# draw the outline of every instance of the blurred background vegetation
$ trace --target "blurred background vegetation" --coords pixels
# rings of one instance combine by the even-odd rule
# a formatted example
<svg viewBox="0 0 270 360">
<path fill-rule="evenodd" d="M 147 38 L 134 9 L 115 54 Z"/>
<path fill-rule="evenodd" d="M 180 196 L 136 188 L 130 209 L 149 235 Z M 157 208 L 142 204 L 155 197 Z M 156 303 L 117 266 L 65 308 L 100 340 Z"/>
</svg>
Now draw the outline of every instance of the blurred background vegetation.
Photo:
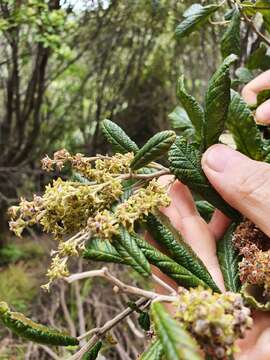
<svg viewBox="0 0 270 360">
<path fill-rule="evenodd" d="M 63 147 L 72 152 L 82 152 L 88 154 L 105 153 L 110 151 L 100 132 L 100 123 L 105 117 L 115 121 L 141 146 L 154 132 L 169 128 L 169 115 L 177 104 L 175 89 L 177 78 L 184 73 L 187 80 L 187 90 L 202 101 L 206 83 L 220 61 L 220 51 L 217 40 L 224 31 L 224 25 L 214 26 L 210 24 L 179 42 L 174 35 L 175 27 L 183 17 L 184 10 L 196 1 L 186 0 L 90 0 L 86 1 L 34 0 L 0 0 L 0 207 L 0 298 L 26 313 L 31 310 L 31 315 L 59 328 L 67 328 L 73 335 L 78 325 L 81 330 L 92 323 L 100 324 L 106 320 L 102 306 L 106 308 L 108 318 L 123 305 L 115 303 L 101 291 L 95 291 L 91 301 L 84 299 L 94 286 L 103 287 L 99 284 L 88 283 L 81 289 L 78 284 L 70 289 L 59 287 L 54 295 L 42 294 L 38 285 L 43 283 L 51 240 L 41 235 L 38 230 L 26 234 L 26 240 L 14 240 L 8 232 L 6 212 L 8 207 L 17 202 L 19 197 L 40 192 L 49 179 L 40 169 L 40 157 Z M 55 356 L 45 347 L 23 344 L 0 331 L 0 359 L 51 359 Z M 108 358 L 133 360 L 141 349 L 142 341 L 131 343 L 124 349 L 125 336 L 134 337 L 137 330 L 133 324 L 127 324 L 127 334 L 119 331 L 118 338 L 122 339 Z M 249 52 L 259 46 L 258 38 L 249 39 L 249 28 L 245 33 L 247 45 L 237 66 L 243 63 Z M 132 274 L 123 273 L 135 282 L 137 278 Z M 49 309 L 49 313 L 45 311 L 44 303 Z M 204 5 L 212 1 L 200 1 Z M 84 264 L 73 264 L 77 268 Z"/>
</svg>

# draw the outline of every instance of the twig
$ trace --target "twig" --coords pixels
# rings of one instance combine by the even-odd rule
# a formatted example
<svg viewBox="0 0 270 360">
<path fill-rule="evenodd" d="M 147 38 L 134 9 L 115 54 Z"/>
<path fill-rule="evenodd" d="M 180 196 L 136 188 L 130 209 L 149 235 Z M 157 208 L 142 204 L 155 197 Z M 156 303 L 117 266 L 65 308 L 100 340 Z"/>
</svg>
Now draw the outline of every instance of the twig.
<svg viewBox="0 0 270 360">
<path fill-rule="evenodd" d="M 153 274 L 152 273 L 152 278 L 156 283 L 160 285 L 165 289 L 171 293 L 171 295 L 176 296 L 177 294 L 176 290 L 169 285 L 165 282 L 162 280 L 157 276 Z"/>
<path fill-rule="evenodd" d="M 110 320 L 101 327 L 96 329 L 95 328 L 95 333 L 93 337 L 75 354 L 68 359 L 69 360 L 80 360 L 85 353 L 92 347 L 103 337 L 105 333 L 111 330 L 111 329 L 125 318 L 131 314 L 134 310 L 129 307 L 123 311 Z M 141 298 L 135 303 L 136 307 L 140 307 L 145 304 L 147 300 L 145 298 Z"/>
<path fill-rule="evenodd" d="M 85 319 L 84 315 L 83 306 L 80 294 L 80 287 L 78 282 L 74 283 L 75 289 L 76 303 L 78 312 L 79 330 L 80 335 L 84 333 L 85 333 L 86 329 L 85 324 Z M 82 345 L 86 344 L 85 343 L 84 339 L 83 341 L 82 339 Z"/>
<path fill-rule="evenodd" d="M 265 35 L 261 33 L 257 28 L 252 20 L 253 19 L 250 19 L 242 10 L 241 12 L 246 22 L 248 22 L 256 34 L 269 46 L 270 46 L 270 40 L 264 36 Z"/>
<path fill-rule="evenodd" d="M 57 354 L 53 352 L 50 348 L 45 345 L 39 345 L 39 347 L 40 347 L 52 358 L 50 359 L 56 360 L 60 360 L 60 359 Z"/>
<path fill-rule="evenodd" d="M 103 269 L 98 270 L 88 271 L 76 274 L 69 276 L 64 279 L 69 283 L 83 279 L 87 278 L 96 277 L 101 277 L 105 278 L 113 284 L 115 285 L 114 290 L 116 293 L 119 289 L 125 293 L 129 293 L 135 295 L 141 296 L 150 299 L 154 300 L 158 298 L 160 301 L 171 302 L 175 301 L 176 297 L 171 295 L 169 296 L 164 295 L 132 286 L 127 285 L 118 279 L 110 273 L 106 267 L 101 268 Z"/>
<path fill-rule="evenodd" d="M 63 283 L 61 283 L 60 288 L 60 303 L 63 311 L 64 317 L 69 327 L 69 329 L 71 336 L 75 337 L 76 335 L 76 328 L 74 323 L 72 319 L 66 303 L 65 296 L 65 288 Z"/>
</svg>

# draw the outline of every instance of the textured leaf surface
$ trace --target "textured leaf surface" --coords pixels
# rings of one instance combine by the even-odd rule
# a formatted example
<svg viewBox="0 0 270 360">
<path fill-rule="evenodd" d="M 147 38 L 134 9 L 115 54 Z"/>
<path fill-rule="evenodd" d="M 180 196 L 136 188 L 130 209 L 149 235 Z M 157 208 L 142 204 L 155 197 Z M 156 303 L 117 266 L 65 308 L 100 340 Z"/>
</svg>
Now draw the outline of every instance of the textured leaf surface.
<svg viewBox="0 0 270 360">
<path fill-rule="evenodd" d="M 144 240 L 140 238 L 136 237 L 137 243 L 150 263 L 154 265 L 160 269 L 164 273 L 177 282 L 178 284 L 188 288 L 191 287 L 196 287 L 200 285 L 204 287 L 208 287 L 209 286 L 190 271 L 167 256 L 163 254 L 149 244 Z"/>
<path fill-rule="evenodd" d="M 263 143 L 260 132 L 254 120 L 253 114 L 245 102 L 238 93 L 232 90 L 231 94 L 231 101 L 229 109 L 227 124 L 228 128 L 232 134 L 238 150 L 249 157 L 256 160 L 261 160 L 264 158 Z"/>
<path fill-rule="evenodd" d="M 230 89 L 231 85 L 230 74 L 230 65 L 238 58 L 234 55 L 231 55 L 224 60 L 223 63 L 210 79 L 208 87 L 205 98 L 205 111 L 204 134 L 203 138 L 205 147 L 206 148 L 218 142 L 219 138 L 223 131 L 225 126 L 225 122 L 227 117 L 228 109 L 230 102 Z"/>
<path fill-rule="evenodd" d="M 156 134 L 151 138 L 147 142 L 136 154 L 131 164 L 131 168 L 135 170 L 139 169 L 148 164 L 152 161 L 157 159 L 166 153 L 169 149 L 175 140 L 176 135 L 174 131 L 164 131 Z"/>
<path fill-rule="evenodd" d="M 150 345 L 146 351 L 140 356 L 139 360 L 161 360 L 162 358 L 163 352 L 163 348 L 161 343 L 160 340 L 156 340 L 154 343 L 150 344 Z"/>
<path fill-rule="evenodd" d="M 168 115 L 171 127 L 177 134 L 182 135 L 190 139 L 194 137 L 195 130 L 186 112 L 182 107 L 178 106 L 173 110 L 173 112 Z"/>
<path fill-rule="evenodd" d="M 228 27 L 222 37 L 221 44 L 221 51 L 223 58 L 225 58 L 231 54 L 235 54 L 239 56 L 241 52 L 240 31 L 240 23 L 241 23 L 239 10 L 235 8 L 232 18 Z"/>
<path fill-rule="evenodd" d="M 34 342 L 51 345 L 62 346 L 77 345 L 80 343 L 77 339 L 59 331 L 45 326 L 34 322 L 20 313 L 10 311 L 6 303 L 0 303 L 0 318 L 4 325 L 8 328 L 15 334 L 19 336 Z"/>
<path fill-rule="evenodd" d="M 201 26 L 205 23 L 208 19 L 219 7 L 219 5 L 212 5 L 204 6 L 204 7 L 196 5 L 192 5 L 189 9 L 186 10 L 185 14 L 185 18 L 176 28 L 175 32 L 178 37 L 181 38 L 188 35 L 199 28 Z"/>
<path fill-rule="evenodd" d="M 229 228 L 226 233 L 222 239 L 218 241 L 218 247 L 217 252 L 220 265 L 223 275 L 225 283 L 226 288 L 228 291 L 239 292 L 241 285 L 239 277 L 239 272 L 238 265 L 240 258 L 239 254 L 237 250 L 233 245 L 232 240 L 233 235 L 236 225 L 232 224 Z"/>
<path fill-rule="evenodd" d="M 166 360 L 202 360 L 203 358 L 200 354 L 199 346 L 196 342 L 186 330 L 182 327 L 180 323 L 175 320 L 166 312 L 164 308 L 161 304 L 156 302 L 152 306 L 152 315 L 155 329 L 163 347 L 165 355 Z"/>
<path fill-rule="evenodd" d="M 97 359 L 99 352 L 102 346 L 102 342 L 100 341 L 98 342 L 85 354 L 84 355 L 82 358 L 82 360 L 93 360 Z"/>
<path fill-rule="evenodd" d="M 184 84 L 184 80 L 183 76 L 179 79 L 177 87 L 177 96 L 188 115 L 191 122 L 195 130 L 197 140 L 200 141 L 202 136 L 202 132 L 204 124 L 204 112 L 202 108 L 199 103 L 198 103 L 194 97 L 187 93 Z"/>
<path fill-rule="evenodd" d="M 162 223 L 155 217 L 152 215 L 149 216 L 147 220 L 147 228 L 152 237 L 167 250 L 171 258 L 184 268 L 191 273 L 198 279 L 199 279 L 209 287 L 218 292 L 219 290 L 212 278 L 207 269 L 203 263 L 197 256 L 188 244 L 184 242 L 177 230 L 175 230 L 165 215 L 160 214 L 159 218 L 162 222 Z M 149 259 L 150 263 L 152 261 Z"/>
<path fill-rule="evenodd" d="M 90 260 L 107 262 L 118 263 L 124 263 L 124 261 L 116 250 L 112 245 L 111 242 L 107 240 L 94 239 L 89 241 L 83 254 L 83 257 Z"/>
<path fill-rule="evenodd" d="M 102 123 L 102 130 L 105 137 L 110 144 L 111 144 L 114 151 L 123 154 L 128 152 L 132 152 L 136 153 L 139 149 L 135 142 L 132 141 L 128 136 L 118 125 L 111 121 L 106 119 Z"/>
<path fill-rule="evenodd" d="M 119 236 L 115 236 L 113 240 L 113 245 L 121 257 L 125 264 L 132 266 L 135 270 L 143 276 L 147 277 L 151 274 L 151 270 L 150 265 L 142 251 L 138 246 L 136 240 L 130 235 L 128 231 L 121 227 Z"/>
<path fill-rule="evenodd" d="M 239 213 L 228 205 L 213 188 L 202 171 L 201 164 L 201 157 L 200 153 L 192 144 L 188 144 L 186 139 L 178 136 L 176 141 L 169 152 L 170 169 L 176 176 L 180 180 L 196 193 L 197 193 L 204 199 L 224 213 L 224 214 L 233 219 L 239 219 Z"/>
</svg>

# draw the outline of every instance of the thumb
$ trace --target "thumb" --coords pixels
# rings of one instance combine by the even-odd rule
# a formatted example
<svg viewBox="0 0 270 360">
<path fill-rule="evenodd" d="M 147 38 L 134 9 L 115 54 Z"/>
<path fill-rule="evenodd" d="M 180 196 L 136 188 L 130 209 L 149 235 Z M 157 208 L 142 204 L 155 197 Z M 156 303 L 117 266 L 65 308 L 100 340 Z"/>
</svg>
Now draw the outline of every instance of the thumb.
<svg viewBox="0 0 270 360">
<path fill-rule="evenodd" d="M 270 237 L 270 224 L 269 220 L 270 208 L 270 165 L 268 164 L 252 160 L 236 151 L 224 145 L 218 144 L 209 148 L 203 156 L 202 161 L 202 166 L 205 173 L 211 183 L 214 187 L 227 202 L 252 221 L 265 233 Z"/>
</svg>

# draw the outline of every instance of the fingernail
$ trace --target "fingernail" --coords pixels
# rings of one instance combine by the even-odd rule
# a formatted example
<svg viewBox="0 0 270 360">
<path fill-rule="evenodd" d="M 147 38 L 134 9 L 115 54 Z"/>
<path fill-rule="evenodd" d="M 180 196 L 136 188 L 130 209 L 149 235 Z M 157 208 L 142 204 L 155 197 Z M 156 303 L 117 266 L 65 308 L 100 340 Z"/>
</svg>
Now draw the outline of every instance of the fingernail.
<svg viewBox="0 0 270 360">
<path fill-rule="evenodd" d="M 258 107 L 256 111 L 256 122 L 259 124 L 269 124 L 270 122 L 270 100 L 267 100 L 267 101 Z"/>
<path fill-rule="evenodd" d="M 232 158 L 238 157 L 240 154 L 234 150 L 227 146 L 219 144 L 213 146 L 207 150 L 203 157 L 203 167 L 207 166 L 209 168 L 217 172 L 222 172 L 226 169 L 227 165 L 231 163 Z"/>
</svg>

